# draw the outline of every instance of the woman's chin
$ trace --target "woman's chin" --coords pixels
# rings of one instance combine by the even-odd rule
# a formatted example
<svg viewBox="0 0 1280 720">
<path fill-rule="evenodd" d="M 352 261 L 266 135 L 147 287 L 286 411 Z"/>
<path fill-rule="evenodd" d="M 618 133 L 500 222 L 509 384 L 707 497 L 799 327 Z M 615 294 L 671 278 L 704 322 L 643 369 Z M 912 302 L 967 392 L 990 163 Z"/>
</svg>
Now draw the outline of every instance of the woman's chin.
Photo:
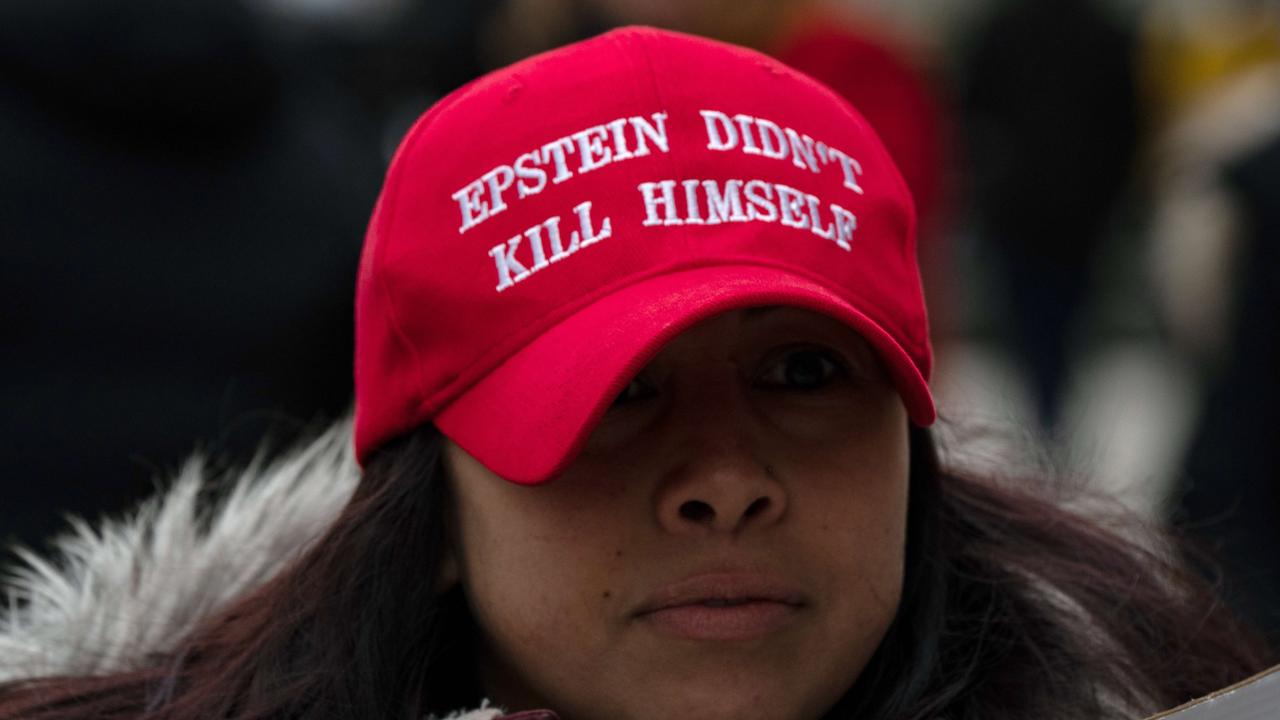
<svg viewBox="0 0 1280 720">
<path fill-rule="evenodd" d="M 658 684 L 635 688 L 639 694 L 622 700 L 628 707 L 616 707 L 607 711 L 610 720 L 670 720 L 674 718 L 697 718 L 701 720 L 815 720 L 838 700 L 839 692 L 827 699 L 826 694 L 809 687 L 786 686 L 776 678 L 763 678 L 749 674 L 734 673 L 718 677 L 688 677 L 675 679 L 669 684 Z M 581 719 L 571 716 L 575 720 L 590 720 L 598 715 L 589 712 Z"/>
</svg>

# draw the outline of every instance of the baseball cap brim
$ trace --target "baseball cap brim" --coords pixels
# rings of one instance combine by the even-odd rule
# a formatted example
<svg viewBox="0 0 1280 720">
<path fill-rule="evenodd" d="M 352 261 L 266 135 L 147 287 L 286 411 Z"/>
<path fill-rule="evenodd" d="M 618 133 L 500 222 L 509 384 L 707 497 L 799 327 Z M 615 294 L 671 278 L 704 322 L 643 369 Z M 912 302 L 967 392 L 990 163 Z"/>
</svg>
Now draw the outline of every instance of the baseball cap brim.
<svg viewBox="0 0 1280 720">
<path fill-rule="evenodd" d="M 696 323 L 731 310 L 770 305 L 792 306 L 827 314 L 859 332 L 878 353 L 914 424 L 927 427 L 937 416 L 926 379 L 906 352 L 885 330 L 850 303 L 817 282 L 779 268 L 755 265 L 719 265 L 672 272 L 644 279 L 601 298 L 555 324 L 476 383 L 438 413 L 434 421 L 441 432 L 499 476 L 519 484 L 539 484 L 555 478 L 572 462 L 594 427 L 624 387 L 665 344 Z"/>
</svg>

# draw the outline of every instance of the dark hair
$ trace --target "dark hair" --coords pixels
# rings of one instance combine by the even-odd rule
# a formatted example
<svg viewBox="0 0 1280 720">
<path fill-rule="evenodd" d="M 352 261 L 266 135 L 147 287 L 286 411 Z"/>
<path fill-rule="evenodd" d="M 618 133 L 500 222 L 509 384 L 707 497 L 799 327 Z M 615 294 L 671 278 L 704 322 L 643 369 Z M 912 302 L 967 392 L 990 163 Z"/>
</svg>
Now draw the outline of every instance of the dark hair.
<svg viewBox="0 0 1280 720">
<path fill-rule="evenodd" d="M 1221 604 L 1212 589 L 1167 544 L 1135 541 L 1119 529 L 1064 507 L 1035 483 L 1014 484 L 942 469 L 932 432 L 913 427 L 905 586 L 899 611 L 877 653 L 828 717 L 974 720 L 1132 717 L 1176 705 L 1262 670 L 1269 658 L 1266 647 Z M 0 720 L 61 720 L 73 718 L 167 720 L 298 718 L 418 718 L 479 705 L 481 697 L 471 656 L 472 622 L 460 589 L 437 594 L 433 586 L 442 547 L 447 488 L 442 476 L 440 435 L 430 427 L 390 444 L 371 459 L 354 497 L 321 540 L 283 573 L 206 621 L 171 653 L 138 670 L 104 676 L 32 679 L 0 685 Z"/>
</svg>

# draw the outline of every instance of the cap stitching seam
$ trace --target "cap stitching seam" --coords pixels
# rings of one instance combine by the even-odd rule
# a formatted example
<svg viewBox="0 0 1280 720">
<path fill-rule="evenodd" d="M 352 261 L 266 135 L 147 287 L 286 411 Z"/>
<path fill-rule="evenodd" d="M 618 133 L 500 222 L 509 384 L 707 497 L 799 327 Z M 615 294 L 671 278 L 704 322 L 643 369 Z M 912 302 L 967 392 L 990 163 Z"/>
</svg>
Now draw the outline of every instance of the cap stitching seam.
<svg viewBox="0 0 1280 720">
<path fill-rule="evenodd" d="M 394 336 L 409 350 L 414 366 L 412 375 L 417 387 L 418 398 L 427 397 L 426 386 L 419 349 L 403 328 L 386 274 L 382 259 L 385 255 L 387 242 L 380 242 L 374 250 L 372 279 L 384 298 L 389 324 Z M 401 157 L 411 154 L 426 133 L 422 129 L 445 107 L 451 106 L 455 103 L 439 103 L 419 119 L 410 130 L 412 136 L 393 157 L 390 166 L 395 176 L 388 179 L 388 203 L 386 207 L 386 237 L 390 238 L 395 236 L 393 229 L 400 217 L 395 212 L 401 200 L 403 180 L 406 171 L 404 162 L 397 162 Z"/>
<path fill-rule="evenodd" d="M 633 45 L 637 53 L 642 56 L 642 63 L 647 73 L 651 90 L 658 105 L 665 113 L 669 110 L 663 97 L 652 57 L 644 43 L 646 33 L 637 31 Z M 663 157 L 668 170 L 669 176 L 683 179 L 685 175 L 681 170 L 672 154 L 668 153 Z M 692 245 L 690 231 L 687 226 L 680 226 L 679 233 L 686 249 Z"/>
</svg>

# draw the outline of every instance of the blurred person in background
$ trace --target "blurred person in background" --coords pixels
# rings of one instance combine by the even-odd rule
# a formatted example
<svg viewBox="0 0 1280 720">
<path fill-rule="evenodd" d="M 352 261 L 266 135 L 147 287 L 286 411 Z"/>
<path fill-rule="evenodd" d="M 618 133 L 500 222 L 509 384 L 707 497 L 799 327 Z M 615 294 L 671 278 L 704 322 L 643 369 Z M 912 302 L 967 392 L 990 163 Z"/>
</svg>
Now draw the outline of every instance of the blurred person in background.
<svg viewBox="0 0 1280 720">
<path fill-rule="evenodd" d="M 126 506 L 197 445 L 231 465 L 246 461 L 265 433 L 284 443 L 307 424 L 333 418 L 349 404 L 351 330 L 345 318 L 364 224 L 390 148 L 420 108 L 477 72 L 470 41 L 481 3 L 325 3 L 219 0 L 24 0 L 0 4 L 0 235 L 5 241 L 0 268 L 0 306 L 5 307 L 0 340 L 0 429 L 5 476 L 0 488 L 0 544 L 35 543 L 61 524 L 61 511 L 90 515 Z"/>
<path fill-rule="evenodd" d="M 1169 3 L 1152 6 L 1144 23 L 1143 56 L 1145 95 L 1159 126 L 1151 158 L 1153 211 L 1149 268 L 1155 280 L 1160 311 L 1174 349 L 1194 369 L 1197 419 L 1183 463 L 1183 476 L 1169 503 L 1175 519 L 1190 526 L 1224 559 L 1229 597 L 1275 639 L 1280 639 L 1280 507 L 1280 321 L 1280 112 L 1280 2 L 1236 0 L 1222 3 Z"/>
<path fill-rule="evenodd" d="M 1095 267 L 1131 175 L 1138 142 L 1134 41 L 1131 31 L 1094 0 L 1046 0 L 1034 2 L 998 1 L 968 40 L 962 63 L 963 88 L 960 94 L 965 131 L 965 175 L 975 236 L 993 262 L 989 271 L 1002 298 L 998 304 L 1005 335 L 1028 380 L 1040 427 L 1052 436 L 1058 423 L 1083 313 L 1095 284 Z"/>
</svg>

